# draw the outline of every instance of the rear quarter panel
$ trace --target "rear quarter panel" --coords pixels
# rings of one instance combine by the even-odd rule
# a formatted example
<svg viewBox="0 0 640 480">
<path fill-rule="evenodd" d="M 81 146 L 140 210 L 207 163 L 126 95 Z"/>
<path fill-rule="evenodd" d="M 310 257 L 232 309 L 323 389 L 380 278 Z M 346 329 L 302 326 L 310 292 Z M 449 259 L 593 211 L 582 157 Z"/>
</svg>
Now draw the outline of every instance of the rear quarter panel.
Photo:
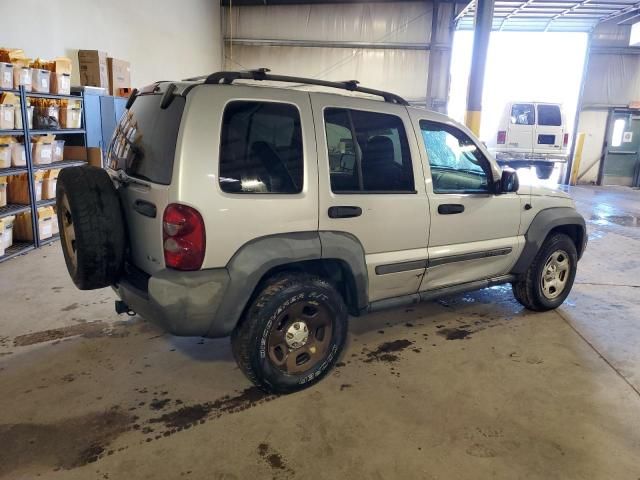
<svg viewBox="0 0 640 480">
<path fill-rule="evenodd" d="M 309 93 L 281 89 L 218 85 L 201 85 L 193 89 L 188 96 L 174 168 L 174 178 L 170 195 L 171 201 L 189 205 L 197 209 L 202 215 L 206 230 L 206 253 L 202 268 L 224 267 L 241 246 L 254 239 L 279 233 L 313 231 L 318 230 L 318 198 L 316 143 Z M 254 100 L 277 101 L 295 105 L 300 113 L 303 141 L 304 163 L 303 188 L 300 194 L 233 194 L 223 192 L 219 185 L 219 159 L 222 119 L 226 103 L 235 100 Z"/>
</svg>

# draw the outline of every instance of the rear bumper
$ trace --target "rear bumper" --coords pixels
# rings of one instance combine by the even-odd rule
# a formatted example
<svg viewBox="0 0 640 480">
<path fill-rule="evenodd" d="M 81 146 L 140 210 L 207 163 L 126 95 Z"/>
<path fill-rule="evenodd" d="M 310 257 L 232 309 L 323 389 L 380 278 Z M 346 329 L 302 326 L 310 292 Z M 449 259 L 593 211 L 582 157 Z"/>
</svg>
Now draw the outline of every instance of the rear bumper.
<svg viewBox="0 0 640 480">
<path fill-rule="evenodd" d="M 138 271 L 134 273 L 130 271 L 113 287 L 117 294 L 132 310 L 171 333 L 180 336 L 209 336 L 218 337 L 230 335 L 229 326 L 216 321 L 216 314 L 230 282 L 228 271 L 223 268 L 188 272 L 183 272 L 172 270 L 162 270 L 151 276 Z"/>
<path fill-rule="evenodd" d="M 567 162 L 568 158 L 568 155 L 563 153 L 554 153 L 542 154 L 504 151 L 493 151 L 494 156 L 499 163 L 536 165 L 537 164 L 542 165 L 552 163 L 558 163 Z"/>
</svg>

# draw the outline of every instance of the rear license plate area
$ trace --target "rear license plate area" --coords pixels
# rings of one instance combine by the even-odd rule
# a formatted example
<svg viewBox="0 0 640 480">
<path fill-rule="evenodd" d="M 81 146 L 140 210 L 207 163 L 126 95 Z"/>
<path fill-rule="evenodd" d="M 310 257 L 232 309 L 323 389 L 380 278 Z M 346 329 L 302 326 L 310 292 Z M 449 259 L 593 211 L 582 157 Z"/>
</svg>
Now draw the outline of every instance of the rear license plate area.
<svg viewBox="0 0 640 480">
<path fill-rule="evenodd" d="M 538 142 L 536 142 L 540 145 L 554 145 L 555 143 L 555 135 L 551 135 L 541 134 L 542 135 L 538 135 Z"/>
</svg>

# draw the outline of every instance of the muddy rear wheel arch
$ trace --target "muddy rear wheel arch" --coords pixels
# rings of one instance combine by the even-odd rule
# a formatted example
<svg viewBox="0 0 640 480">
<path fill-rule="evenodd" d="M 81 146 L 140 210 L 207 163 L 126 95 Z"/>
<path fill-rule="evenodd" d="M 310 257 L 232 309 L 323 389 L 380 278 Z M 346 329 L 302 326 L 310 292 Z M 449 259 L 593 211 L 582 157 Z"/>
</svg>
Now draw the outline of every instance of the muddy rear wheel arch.
<svg viewBox="0 0 640 480">
<path fill-rule="evenodd" d="M 242 246 L 226 265 L 230 280 L 227 291 L 215 315 L 216 319 L 212 324 L 208 336 L 213 337 L 226 336 L 235 328 L 262 285 L 270 278 L 284 271 L 313 274 L 330 281 L 341 293 L 350 313 L 357 314 L 368 306 L 368 280 L 363 247 L 353 236 L 339 232 L 295 232 L 258 238 Z"/>
</svg>

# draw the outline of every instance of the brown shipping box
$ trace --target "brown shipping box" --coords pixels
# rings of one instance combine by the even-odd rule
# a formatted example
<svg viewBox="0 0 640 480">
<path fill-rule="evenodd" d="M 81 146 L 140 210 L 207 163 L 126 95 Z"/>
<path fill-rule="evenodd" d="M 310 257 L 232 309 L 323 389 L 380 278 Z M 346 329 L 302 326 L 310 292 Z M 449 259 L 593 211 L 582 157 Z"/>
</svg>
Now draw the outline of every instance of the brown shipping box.
<svg viewBox="0 0 640 480">
<path fill-rule="evenodd" d="M 90 165 L 102 168 L 103 167 L 102 150 L 98 147 L 69 146 L 65 146 L 63 157 L 66 160 L 71 160 L 86 161 Z"/>
<path fill-rule="evenodd" d="M 80 80 L 82 86 L 92 86 L 104 88 L 109 90 L 109 82 L 107 62 L 107 56 L 106 52 L 95 50 L 79 50 L 78 53 Z"/>
<path fill-rule="evenodd" d="M 118 96 L 120 95 L 120 89 L 131 88 L 130 69 L 130 63 L 126 61 L 120 60 L 108 56 L 107 61 L 108 71 L 110 86 L 109 92 L 111 95 Z"/>
</svg>

